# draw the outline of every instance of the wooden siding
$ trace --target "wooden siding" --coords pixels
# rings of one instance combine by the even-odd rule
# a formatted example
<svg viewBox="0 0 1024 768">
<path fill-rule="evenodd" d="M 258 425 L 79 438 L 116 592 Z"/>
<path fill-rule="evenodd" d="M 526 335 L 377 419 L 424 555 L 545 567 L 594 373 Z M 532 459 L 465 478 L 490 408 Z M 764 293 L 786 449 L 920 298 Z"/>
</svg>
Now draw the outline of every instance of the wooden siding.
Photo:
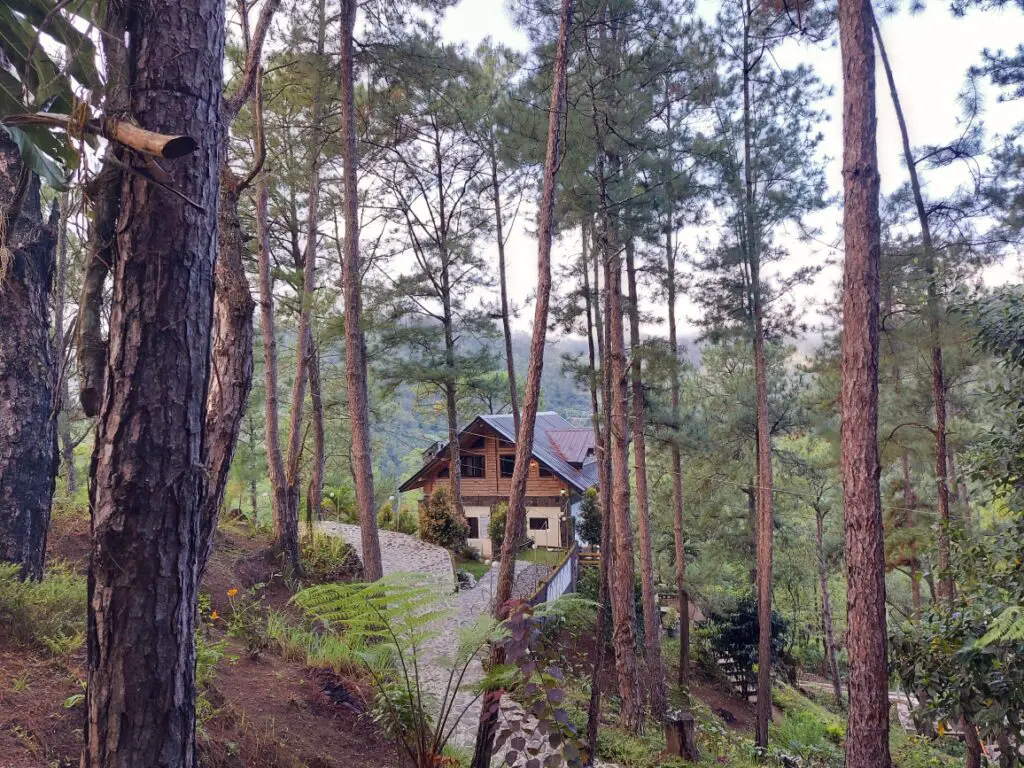
<svg viewBox="0 0 1024 768">
<path fill-rule="evenodd" d="M 463 497 L 484 496 L 497 496 L 507 499 L 511 492 L 511 478 L 500 478 L 499 455 L 514 455 L 514 448 L 504 445 L 499 448 L 499 436 L 489 428 L 485 428 L 487 432 L 484 438 L 484 445 L 482 449 L 462 448 L 462 455 L 484 455 L 485 478 L 471 478 L 463 475 L 461 483 Z M 531 463 L 527 484 L 527 496 L 561 497 L 564 489 L 567 497 L 571 490 L 566 482 L 556 476 L 540 477 L 540 465 L 534 459 Z M 447 485 L 450 480 L 446 477 L 438 477 L 437 473 L 443 468 L 440 467 L 422 478 L 424 493 L 428 499 L 438 485 Z M 472 436 L 466 442 L 472 445 Z"/>
</svg>

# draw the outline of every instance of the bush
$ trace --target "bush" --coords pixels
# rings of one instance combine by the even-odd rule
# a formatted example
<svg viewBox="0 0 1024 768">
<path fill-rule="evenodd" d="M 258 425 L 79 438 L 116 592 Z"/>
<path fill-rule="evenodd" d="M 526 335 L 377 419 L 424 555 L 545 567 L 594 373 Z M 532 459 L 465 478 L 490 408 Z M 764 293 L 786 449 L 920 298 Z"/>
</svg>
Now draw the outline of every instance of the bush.
<svg viewBox="0 0 1024 768">
<path fill-rule="evenodd" d="M 407 506 L 402 505 L 396 515 L 391 501 L 389 500 L 382 505 L 378 512 L 378 524 L 381 529 L 394 531 L 410 535 L 417 534 L 417 522 L 416 517 Z"/>
<path fill-rule="evenodd" d="M 420 538 L 424 541 L 455 551 L 463 551 L 467 545 L 469 529 L 468 522 L 454 511 L 450 489 L 442 486 L 434 492 L 428 503 L 420 506 L 419 525 Z"/>
<path fill-rule="evenodd" d="M 492 556 L 496 559 L 500 558 L 500 553 L 503 546 L 505 531 L 507 523 L 508 503 L 503 501 L 492 507 L 490 522 L 488 528 L 488 536 L 492 543 Z M 533 542 L 524 531 L 516 551 L 516 553 L 529 549 L 533 546 Z"/>
<path fill-rule="evenodd" d="M 601 528 L 602 518 L 597 489 L 591 488 L 585 492 L 581 502 L 581 514 L 578 532 L 581 539 L 587 544 L 594 546 L 599 545 L 601 540 Z"/>
<path fill-rule="evenodd" d="M 303 582 L 307 584 L 326 583 L 336 581 L 360 580 L 362 576 L 362 566 L 358 557 L 350 545 L 341 537 L 314 533 L 313 537 L 304 539 L 299 550 L 303 572 Z"/>
<path fill-rule="evenodd" d="M 714 614 L 710 617 L 718 631 L 709 639 L 716 657 L 731 659 L 734 673 L 739 677 L 740 693 L 745 697 L 756 685 L 756 672 L 758 660 L 759 626 L 757 601 L 752 595 L 738 602 L 730 611 Z M 779 614 L 773 611 L 771 620 L 773 662 L 785 646 L 786 623 Z"/>
<path fill-rule="evenodd" d="M 62 562 L 54 562 L 49 566 L 42 582 L 23 581 L 19 578 L 20 565 L 0 563 L 0 634 L 6 634 L 17 643 L 39 647 L 57 655 L 77 650 L 84 643 L 86 626 L 87 586 L 85 577 L 74 573 Z"/>
</svg>

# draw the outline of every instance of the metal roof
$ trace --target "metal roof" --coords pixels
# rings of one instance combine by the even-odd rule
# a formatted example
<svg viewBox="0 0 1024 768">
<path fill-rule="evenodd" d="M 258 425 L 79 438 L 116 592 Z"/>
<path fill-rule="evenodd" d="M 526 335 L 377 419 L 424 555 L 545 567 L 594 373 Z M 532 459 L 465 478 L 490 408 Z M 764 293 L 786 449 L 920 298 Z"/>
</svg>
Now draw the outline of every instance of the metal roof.
<svg viewBox="0 0 1024 768">
<path fill-rule="evenodd" d="M 570 428 L 568 429 L 548 429 L 547 434 L 548 438 L 558 453 L 568 462 L 582 465 L 595 447 L 594 432 L 591 428 Z"/>
<path fill-rule="evenodd" d="M 571 440 L 558 438 L 568 433 L 590 432 L 590 445 L 594 445 L 592 431 L 575 428 L 555 411 L 545 411 L 537 414 L 532 456 L 580 493 L 595 484 L 589 473 L 574 467 L 564 454 L 563 442 L 569 442 L 571 450 L 579 452 L 576 443 L 583 443 L 583 435 L 574 435 Z M 504 439 L 514 444 L 516 438 L 512 414 L 482 414 L 461 430 L 460 437 L 471 430 L 476 423 L 481 421 L 488 425 Z M 427 461 L 421 469 L 402 484 L 400 490 L 404 491 L 413 487 L 415 483 L 434 462 L 444 460 L 447 443 L 436 452 L 433 459 Z M 556 438 L 552 439 L 551 432 L 556 433 Z"/>
</svg>

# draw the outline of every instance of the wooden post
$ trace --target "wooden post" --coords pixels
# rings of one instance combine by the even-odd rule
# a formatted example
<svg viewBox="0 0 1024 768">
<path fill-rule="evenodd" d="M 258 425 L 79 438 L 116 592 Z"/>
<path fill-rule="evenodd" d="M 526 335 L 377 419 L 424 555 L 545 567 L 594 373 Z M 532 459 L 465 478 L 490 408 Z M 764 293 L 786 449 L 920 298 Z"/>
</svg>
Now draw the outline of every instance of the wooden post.
<svg viewBox="0 0 1024 768">
<path fill-rule="evenodd" d="M 678 756 L 695 763 L 699 761 L 700 757 L 695 738 L 695 718 L 690 712 L 670 712 L 666 718 L 664 729 L 668 754 Z"/>
</svg>

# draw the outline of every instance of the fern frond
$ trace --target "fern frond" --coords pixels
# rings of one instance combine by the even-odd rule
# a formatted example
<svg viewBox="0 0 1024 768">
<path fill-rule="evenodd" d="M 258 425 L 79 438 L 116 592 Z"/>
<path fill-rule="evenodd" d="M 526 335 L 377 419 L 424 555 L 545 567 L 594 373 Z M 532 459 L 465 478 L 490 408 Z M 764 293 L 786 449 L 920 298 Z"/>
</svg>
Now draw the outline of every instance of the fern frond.
<svg viewBox="0 0 1024 768">
<path fill-rule="evenodd" d="M 976 647 L 984 647 L 998 643 L 1017 642 L 1024 641 L 1024 606 L 1011 606 L 996 618 L 985 635 L 976 642 Z"/>
</svg>

